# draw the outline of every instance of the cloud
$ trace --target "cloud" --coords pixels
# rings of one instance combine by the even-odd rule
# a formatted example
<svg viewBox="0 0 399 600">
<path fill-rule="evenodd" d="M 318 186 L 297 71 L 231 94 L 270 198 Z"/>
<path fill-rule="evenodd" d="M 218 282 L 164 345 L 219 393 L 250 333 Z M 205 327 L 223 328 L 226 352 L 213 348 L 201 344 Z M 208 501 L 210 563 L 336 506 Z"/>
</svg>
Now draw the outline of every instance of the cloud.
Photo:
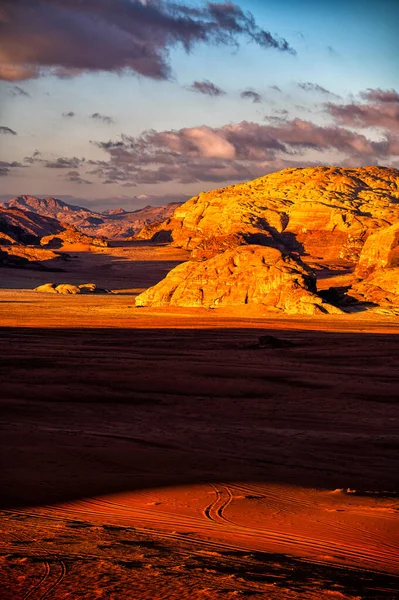
<svg viewBox="0 0 399 600">
<path fill-rule="evenodd" d="M 19 86 L 16 85 L 12 88 L 11 93 L 14 96 L 20 96 L 31 97 L 31 95 L 22 88 Z"/>
<path fill-rule="evenodd" d="M 44 162 L 39 158 L 41 155 L 41 153 L 36 149 L 35 149 L 32 155 L 24 158 L 24 162 L 30 164 L 34 164 L 38 162 Z"/>
<path fill-rule="evenodd" d="M 395 154 L 399 156 L 399 143 L 387 132 L 378 142 L 362 134 L 336 125 L 322 126 L 300 119 L 288 120 L 285 112 L 271 120 L 264 124 L 244 121 L 215 128 L 204 126 L 161 131 L 149 130 L 136 137 L 123 135 L 119 140 L 94 143 L 108 154 L 108 160 L 86 162 L 94 167 L 91 173 L 105 183 L 117 183 L 127 186 L 173 182 L 192 183 L 201 181 L 219 183 L 250 179 L 280 168 L 296 165 L 322 164 L 325 153 L 334 154 L 337 158 L 351 164 L 375 164 L 379 160 L 390 161 Z"/>
<path fill-rule="evenodd" d="M 304 82 L 302 83 L 297 83 L 297 86 L 303 90 L 307 92 L 314 92 L 322 94 L 328 96 L 338 98 L 340 97 L 327 89 L 317 84 L 309 82 Z"/>
<path fill-rule="evenodd" d="M 73 183 L 82 184 L 92 184 L 92 182 L 88 180 L 81 177 L 79 172 L 75 170 L 72 170 L 68 172 L 66 176 L 66 180 Z"/>
<path fill-rule="evenodd" d="M 75 169 L 79 167 L 84 161 L 84 159 L 79 159 L 76 157 L 70 158 L 66 158 L 60 157 L 52 161 L 46 161 L 40 160 L 46 168 L 59 169 Z"/>
<path fill-rule="evenodd" d="M 326 108 L 327 112 L 331 115 L 336 123 L 347 126 L 357 128 L 361 128 L 376 127 L 388 130 L 390 136 L 399 133 L 399 94 L 394 90 L 369 89 L 359 94 L 361 98 L 367 100 L 367 103 L 354 102 L 347 104 L 339 104 L 327 103 Z"/>
<path fill-rule="evenodd" d="M 24 158 L 24 162 L 32 165 L 37 164 L 44 166 L 45 168 L 56 169 L 70 169 L 75 170 L 79 167 L 85 162 L 85 158 L 80 159 L 76 157 L 69 158 L 65 157 L 58 157 L 51 160 L 43 158 L 42 154 L 36 149 L 32 155 Z"/>
<path fill-rule="evenodd" d="M 273 90 L 281 93 L 282 91 L 280 87 L 276 85 L 271 85 L 270 88 L 271 89 Z"/>
<path fill-rule="evenodd" d="M 204 80 L 202 81 L 194 81 L 192 85 L 188 88 L 192 91 L 198 92 L 202 94 L 212 96 L 214 97 L 226 94 L 226 92 L 219 87 L 208 80 Z"/>
<path fill-rule="evenodd" d="M 9 135 L 17 135 L 17 132 L 10 128 L 5 126 L 0 126 L 0 134 Z"/>
<path fill-rule="evenodd" d="M 91 118 L 102 121 L 104 123 L 109 124 L 109 125 L 114 123 L 114 121 L 111 117 L 104 115 L 102 115 L 96 112 L 91 115 Z"/>
<path fill-rule="evenodd" d="M 0 161 L 0 176 L 6 176 L 10 174 L 10 169 L 15 168 L 19 168 L 24 167 L 24 165 L 20 163 L 15 161 L 9 162 L 4 161 Z"/>
<path fill-rule="evenodd" d="M 76 116 L 76 113 L 72 111 L 70 111 L 66 113 L 62 113 L 62 116 L 65 118 L 72 118 Z"/>
<path fill-rule="evenodd" d="M 207 2 L 196 8 L 189 4 L 167 0 L 34 0 L 1 0 L 0 37 L 2 41 L 0 79 L 15 81 L 37 77 L 49 73 L 61 77 L 69 77 L 89 71 L 131 72 L 156 79 L 169 79 L 171 75 L 169 51 L 180 44 L 188 53 L 199 43 L 205 44 L 238 46 L 242 39 L 249 41 L 265 49 L 274 49 L 285 53 L 296 54 L 294 50 L 285 39 L 273 35 L 259 26 L 251 13 L 245 12 L 234 2 Z"/>
<path fill-rule="evenodd" d="M 383 90 L 379 88 L 375 89 L 370 88 L 360 93 L 360 97 L 365 100 L 372 102 L 381 103 L 399 103 L 399 92 L 393 89 L 387 90 Z"/>
<path fill-rule="evenodd" d="M 241 98 L 248 99 L 252 100 L 253 103 L 258 103 L 262 102 L 262 95 L 253 90 L 247 89 L 249 90 L 245 90 L 240 94 Z"/>
</svg>

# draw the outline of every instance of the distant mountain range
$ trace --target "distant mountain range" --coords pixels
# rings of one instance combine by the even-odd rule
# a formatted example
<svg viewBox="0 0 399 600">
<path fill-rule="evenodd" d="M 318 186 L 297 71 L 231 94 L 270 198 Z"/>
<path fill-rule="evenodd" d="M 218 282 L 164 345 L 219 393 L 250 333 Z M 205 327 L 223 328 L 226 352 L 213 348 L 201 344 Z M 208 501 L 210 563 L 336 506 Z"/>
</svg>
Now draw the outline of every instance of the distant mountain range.
<svg viewBox="0 0 399 600">
<path fill-rule="evenodd" d="M 171 203 L 159 207 L 147 206 L 132 212 L 119 208 L 101 212 L 96 212 L 86 208 L 70 204 L 58 199 L 50 197 L 42 198 L 26 195 L 22 195 L 2 203 L 2 209 L 16 209 L 32 213 L 56 220 L 65 225 L 71 225 L 83 233 L 92 236 L 99 236 L 109 239 L 125 239 L 134 235 L 145 226 L 163 221 L 171 216 L 176 208 L 182 204 L 178 202 Z"/>
</svg>

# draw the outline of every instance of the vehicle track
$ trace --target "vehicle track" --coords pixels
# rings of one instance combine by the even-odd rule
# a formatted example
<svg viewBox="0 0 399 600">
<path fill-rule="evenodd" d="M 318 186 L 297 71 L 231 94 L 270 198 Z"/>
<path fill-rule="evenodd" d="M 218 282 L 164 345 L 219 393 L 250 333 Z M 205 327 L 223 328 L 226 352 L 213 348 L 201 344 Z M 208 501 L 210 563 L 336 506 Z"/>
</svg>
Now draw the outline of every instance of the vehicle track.
<svg viewBox="0 0 399 600">
<path fill-rule="evenodd" d="M 169 533 L 161 532 L 155 529 L 146 527 L 135 527 L 135 531 L 158 538 L 178 541 L 180 545 L 193 544 L 196 548 L 201 547 L 207 550 L 212 549 L 218 551 L 253 552 L 259 549 L 248 543 L 234 544 L 216 541 L 206 540 L 189 535 L 181 535 L 175 532 Z M 386 568 L 366 566 L 358 563 L 357 565 L 334 563 L 334 568 L 347 571 L 356 571 L 360 569 L 364 572 L 385 574 L 389 573 L 394 575 L 398 573 L 398 569 L 390 570 Z M 319 557 L 300 558 L 297 559 L 314 564 L 331 567 L 330 560 Z M 65 575 L 66 569 L 56 581 L 38 600 L 43 600 L 62 580 Z M 12 514 L 18 513 L 27 516 L 39 517 L 38 513 L 28 513 L 24 511 L 12 511 Z M 49 519 L 59 521 L 60 517 L 45 515 Z M 190 549 L 190 554 L 201 554 L 201 550 L 197 551 Z M 98 559 L 101 555 L 91 555 L 91 558 Z M 242 534 L 236 531 L 235 536 L 242 537 Z M 256 536 L 259 539 L 259 533 L 263 532 L 260 529 Z M 245 538 L 247 541 L 249 537 L 245 531 Z M 288 551 L 287 555 L 292 554 Z M 291 538 L 291 544 L 294 542 Z"/>
<path fill-rule="evenodd" d="M 43 600 L 47 597 L 49 596 L 50 592 L 53 592 L 59 585 L 62 581 L 66 575 L 67 571 L 64 561 L 60 560 L 58 561 L 60 568 L 60 573 L 58 577 L 50 587 L 40 596 L 38 600 Z"/>
<path fill-rule="evenodd" d="M 27 592 L 21 599 L 22 600 L 26 600 L 32 596 L 32 594 L 33 594 L 43 586 L 48 578 L 49 578 L 51 571 L 50 563 L 46 560 L 44 562 L 44 567 L 45 571 L 41 579 L 29 590 Z"/>
<path fill-rule="evenodd" d="M 263 541 L 266 546 L 279 546 L 288 554 L 297 553 L 313 556 L 333 556 L 335 560 L 343 561 L 348 560 L 362 568 L 365 563 L 372 569 L 399 573 L 398 546 L 381 536 L 370 534 L 361 527 L 348 528 L 343 524 L 335 523 L 317 515 L 317 522 L 326 527 L 325 532 L 321 532 L 321 539 L 311 537 L 305 524 L 304 531 L 286 532 L 276 529 L 249 526 L 232 521 L 227 515 L 227 509 L 234 499 L 234 491 L 263 495 L 269 499 L 269 489 L 245 484 L 210 484 L 216 494 L 212 501 L 202 512 L 204 518 L 175 514 L 153 508 L 145 508 L 98 498 L 92 498 L 56 507 L 44 507 L 35 516 L 48 516 L 53 517 L 56 511 L 58 518 L 71 519 L 80 519 L 85 518 L 102 523 L 106 522 L 133 527 L 138 530 L 136 522 L 152 524 L 156 521 L 160 527 L 174 530 L 179 526 L 194 530 L 196 535 L 211 536 L 213 531 L 218 536 L 230 536 L 240 542 L 228 547 L 243 551 L 259 550 L 259 546 Z M 312 503 L 281 495 L 274 491 L 270 493 L 276 506 L 282 501 L 293 504 L 290 512 L 295 514 L 295 504 L 308 509 L 312 508 Z M 199 538 L 185 535 L 186 540 L 198 545 L 204 544 Z M 264 498 L 253 498 L 257 503 L 265 505 Z M 151 529 L 152 534 L 162 534 L 159 530 Z M 182 541 L 182 536 L 177 534 L 173 539 Z M 357 539 L 353 533 L 361 534 Z M 220 542 L 214 541 L 220 547 Z M 360 544 L 361 539 L 366 543 Z"/>
</svg>

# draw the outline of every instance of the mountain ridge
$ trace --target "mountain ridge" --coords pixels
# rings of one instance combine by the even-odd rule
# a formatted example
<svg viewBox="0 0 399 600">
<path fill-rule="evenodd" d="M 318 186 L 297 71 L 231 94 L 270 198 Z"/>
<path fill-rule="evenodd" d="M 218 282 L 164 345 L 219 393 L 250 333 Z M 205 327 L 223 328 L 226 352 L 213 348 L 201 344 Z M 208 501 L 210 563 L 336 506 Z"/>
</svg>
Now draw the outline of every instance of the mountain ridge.
<svg viewBox="0 0 399 600">
<path fill-rule="evenodd" d="M 15 208 L 32 212 L 40 215 L 57 219 L 61 223 L 74 226 L 81 232 L 91 236 L 100 236 L 109 239 L 126 239 L 133 236 L 147 224 L 164 220 L 170 216 L 181 203 L 177 202 L 155 207 L 150 205 L 133 211 L 127 211 L 120 208 L 107 210 L 99 212 L 51 197 L 40 198 L 35 196 L 21 195 L 0 204 L 4 208 Z"/>
</svg>

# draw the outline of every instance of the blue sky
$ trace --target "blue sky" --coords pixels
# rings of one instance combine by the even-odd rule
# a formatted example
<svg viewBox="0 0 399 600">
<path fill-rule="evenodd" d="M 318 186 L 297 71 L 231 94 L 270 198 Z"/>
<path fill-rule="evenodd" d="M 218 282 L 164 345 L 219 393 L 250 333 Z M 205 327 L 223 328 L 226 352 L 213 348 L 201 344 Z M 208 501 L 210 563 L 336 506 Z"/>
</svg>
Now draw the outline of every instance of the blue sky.
<svg viewBox="0 0 399 600">
<path fill-rule="evenodd" d="M 97 199 L 108 199 L 129 208 L 136 208 L 154 197 L 189 195 L 290 165 L 337 162 L 351 166 L 375 163 L 397 165 L 397 99 L 364 97 L 365 90 L 398 91 L 399 85 L 397 22 L 399 10 L 396 2 L 383 0 L 378 3 L 356 0 L 328 2 L 308 0 L 282 0 L 276 2 L 257 0 L 237 0 L 236 5 L 252 14 L 259 28 L 270 32 L 275 39 L 285 38 L 297 54 L 261 46 L 243 35 L 235 36 L 236 45 L 195 43 L 187 54 L 180 44 L 169 48 L 170 80 L 157 80 L 132 70 L 122 75 L 103 69 L 75 71 L 68 78 L 55 75 L 56 62 L 50 69 L 43 68 L 43 53 L 41 48 L 36 62 L 42 70 L 41 76 L 8 76 L 9 69 L 0 84 L 0 125 L 5 129 L 0 137 L 1 195 L 10 196 L 22 194 L 64 196 L 74 196 L 92 207 Z M 306 130 L 304 145 L 300 145 L 298 120 L 311 123 L 314 128 L 339 128 L 336 141 L 332 131 L 324 134 L 331 141 L 324 142 L 322 129 Z M 212 97 L 189 89 L 193 82 L 210 81 L 224 93 Z M 13 69 L 21 67 L 14 55 L 12 31 L 0 56 L 11 61 Z M 58 168 L 56 162 L 59 157 L 81 161 L 70 168 Z M 388 140 L 389 150 L 368 146 L 364 140 Z M 261 95 L 260 103 L 241 97 L 241 93 L 249 89 Z M 248 139 L 249 131 L 260 137 L 255 150 Z M 107 0 L 114 11 L 127 0 Z M 241 126 L 237 137 L 236 126 L 242 122 L 257 124 L 257 129 Z M 140 137 L 146 130 L 155 130 L 155 134 L 144 142 Z M 361 121 L 353 116 L 353 105 L 360 108 Z M 168 154 L 167 162 L 160 165 L 159 152 Z M 184 5 L 202 7 L 205 3 L 182 1 Z M 209 151 L 210 144 L 217 148 L 222 139 L 223 151 Z M 212 159 L 218 161 L 216 176 L 212 176 Z M 50 0 L 34 3 L 45 11 Z M 328 103 L 341 106 L 340 113 L 327 107 Z M 352 135 L 348 152 L 345 130 Z M 146 155 L 146 165 L 140 163 L 140 152 Z M 13 19 L 23 19 L 19 13 L 10 12 Z M 115 40 L 106 40 L 112 53 Z M 171 142 L 170 131 L 178 132 Z M 52 54 L 50 37 L 47 53 Z M 74 116 L 62 116 L 72 111 Z M 23 54 L 19 60 L 25 65 Z M 303 90 L 298 84 L 307 84 Z"/>
</svg>

